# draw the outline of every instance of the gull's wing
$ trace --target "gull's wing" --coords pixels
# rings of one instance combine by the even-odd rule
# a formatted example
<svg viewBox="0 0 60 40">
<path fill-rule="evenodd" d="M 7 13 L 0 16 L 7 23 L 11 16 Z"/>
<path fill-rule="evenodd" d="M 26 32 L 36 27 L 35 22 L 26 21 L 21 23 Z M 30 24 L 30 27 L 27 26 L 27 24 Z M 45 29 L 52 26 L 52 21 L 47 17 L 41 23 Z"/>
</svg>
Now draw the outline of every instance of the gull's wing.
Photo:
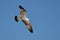
<svg viewBox="0 0 60 40">
<path fill-rule="evenodd" d="M 22 20 L 30 32 L 33 33 L 33 30 L 31 25 L 30 22 L 25 19 L 26 20 Z"/>
<path fill-rule="evenodd" d="M 26 15 L 26 10 L 20 5 L 19 4 L 20 11 L 21 9 L 20 15 Z"/>
</svg>

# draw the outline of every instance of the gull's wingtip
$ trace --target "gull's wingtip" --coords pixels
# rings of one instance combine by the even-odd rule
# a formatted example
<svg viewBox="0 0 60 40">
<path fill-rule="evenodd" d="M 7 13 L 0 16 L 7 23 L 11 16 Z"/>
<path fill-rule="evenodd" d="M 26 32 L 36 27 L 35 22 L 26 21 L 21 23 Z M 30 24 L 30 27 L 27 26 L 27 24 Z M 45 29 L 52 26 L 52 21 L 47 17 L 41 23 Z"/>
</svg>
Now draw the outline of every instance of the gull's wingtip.
<svg viewBox="0 0 60 40">
<path fill-rule="evenodd" d="M 31 33 L 33 33 L 33 30 L 30 30 Z"/>
<path fill-rule="evenodd" d="M 33 33 L 33 29 L 29 29 L 30 32 Z"/>
<path fill-rule="evenodd" d="M 20 4 L 19 7 L 20 9 L 24 9 L 23 8 Z"/>
<path fill-rule="evenodd" d="M 24 10 L 26 13 L 26 10 L 20 5 L 19 4 L 19 8 Z"/>
</svg>

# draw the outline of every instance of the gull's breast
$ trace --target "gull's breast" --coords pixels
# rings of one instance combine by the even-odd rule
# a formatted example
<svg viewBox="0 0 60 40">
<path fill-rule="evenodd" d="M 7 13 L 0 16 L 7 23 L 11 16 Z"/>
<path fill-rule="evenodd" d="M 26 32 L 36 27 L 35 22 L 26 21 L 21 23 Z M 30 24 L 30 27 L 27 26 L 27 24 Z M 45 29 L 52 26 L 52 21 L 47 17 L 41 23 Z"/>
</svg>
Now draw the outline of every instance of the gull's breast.
<svg viewBox="0 0 60 40">
<path fill-rule="evenodd" d="M 25 17 L 26 20 L 29 21 L 29 19 Z"/>
</svg>

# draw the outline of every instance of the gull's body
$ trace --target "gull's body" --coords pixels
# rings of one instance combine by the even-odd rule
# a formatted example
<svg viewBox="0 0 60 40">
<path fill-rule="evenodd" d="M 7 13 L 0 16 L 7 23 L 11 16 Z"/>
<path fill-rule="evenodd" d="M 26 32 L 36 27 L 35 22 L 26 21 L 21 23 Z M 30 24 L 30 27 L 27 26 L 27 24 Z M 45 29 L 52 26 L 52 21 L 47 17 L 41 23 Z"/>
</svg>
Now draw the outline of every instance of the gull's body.
<svg viewBox="0 0 60 40">
<path fill-rule="evenodd" d="M 20 17 L 15 16 L 15 19 L 18 23 L 19 19 L 23 22 L 24 22 L 24 23 L 30 32 L 33 33 L 32 27 L 30 23 L 28 18 L 26 16 L 26 10 L 21 6 L 19 6 L 20 10 Z"/>
</svg>

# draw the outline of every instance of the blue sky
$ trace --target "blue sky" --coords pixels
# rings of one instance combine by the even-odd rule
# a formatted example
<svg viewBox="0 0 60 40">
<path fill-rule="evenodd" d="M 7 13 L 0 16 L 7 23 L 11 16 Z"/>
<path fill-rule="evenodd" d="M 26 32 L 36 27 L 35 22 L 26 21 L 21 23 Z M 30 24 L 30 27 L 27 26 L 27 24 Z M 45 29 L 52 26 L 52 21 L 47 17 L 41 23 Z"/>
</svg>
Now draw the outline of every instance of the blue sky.
<svg viewBox="0 0 60 40">
<path fill-rule="evenodd" d="M 0 0 L 0 40 L 60 40 L 60 0 Z M 14 19 L 14 18 L 17 14 L 18 17 L 20 13 L 19 5 L 22 5 L 27 11 L 27 16 L 30 20 L 33 28 L 33 32 L 34 30 L 33 34 L 29 32 L 23 22 L 21 22 L 21 21 L 17 23 Z"/>
</svg>

